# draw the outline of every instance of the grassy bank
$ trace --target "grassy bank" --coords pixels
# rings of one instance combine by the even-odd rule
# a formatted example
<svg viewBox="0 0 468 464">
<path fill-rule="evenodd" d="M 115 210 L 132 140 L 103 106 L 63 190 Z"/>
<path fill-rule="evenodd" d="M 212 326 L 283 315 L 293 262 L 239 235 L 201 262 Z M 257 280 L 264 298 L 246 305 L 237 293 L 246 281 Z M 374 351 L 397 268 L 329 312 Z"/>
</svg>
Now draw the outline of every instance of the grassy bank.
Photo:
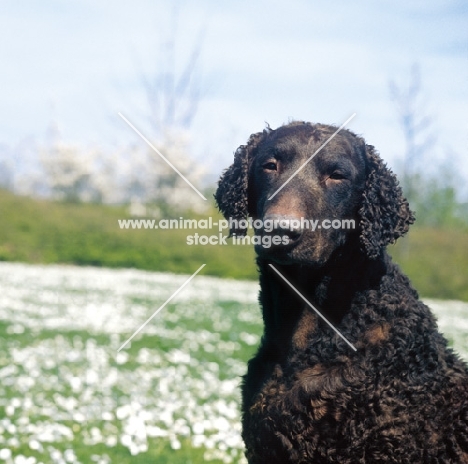
<svg viewBox="0 0 468 464">
<path fill-rule="evenodd" d="M 390 252 L 395 260 L 410 277 L 415 287 L 422 296 L 446 299 L 457 299 L 468 301 L 468 232 L 461 230 L 442 230 L 431 228 L 420 228 L 414 227 L 405 238 L 390 248 Z"/>
<path fill-rule="evenodd" d="M 123 207 L 83 204 L 64 204 L 19 197 L 5 191 L 0 191 L 0 260 L 36 263 L 63 263 L 112 267 L 131 267 L 140 269 L 187 273 L 193 272 L 203 263 L 207 264 L 204 273 L 212 275 L 245 279 L 256 279 L 253 247 L 226 245 L 187 245 L 187 236 L 196 232 L 184 230 L 121 230 L 118 225 L 118 219 L 128 218 L 127 210 Z M 421 295 L 428 297 L 468 300 L 468 279 L 466 271 L 468 267 L 468 235 L 465 231 L 429 229 L 413 227 L 407 238 L 390 248 L 390 252 L 408 275 Z M 201 234 L 218 234 L 217 229 L 197 231 Z M 221 218 L 214 209 L 208 215 Z"/>
<path fill-rule="evenodd" d="M 45 201 L 16 196 L 8 192 L 0 191 L 0 215 L 1 219 L 0 238 L 0 261 L 19 261 L 33 263 L 63 263 L 112 267 L 124 267 L 181 273 L 189 273 L 196 270 L 202 263 L 207 263 L 206 274 L 247 279 L 255 277 L 254 253 L 250 247 L 218 246 L 187 245 L 187 235 L 195 234 L 196 230 L 123 230 L 119 228 L 118 220 L 128 218 L 128 208 L 90 204 L 68 204 Z M 218 234 L 217 230 L 197 230 L 201 234 Z M 213 210 L 209 215 L 220 218 L 217 212 Z"/>
</svg>

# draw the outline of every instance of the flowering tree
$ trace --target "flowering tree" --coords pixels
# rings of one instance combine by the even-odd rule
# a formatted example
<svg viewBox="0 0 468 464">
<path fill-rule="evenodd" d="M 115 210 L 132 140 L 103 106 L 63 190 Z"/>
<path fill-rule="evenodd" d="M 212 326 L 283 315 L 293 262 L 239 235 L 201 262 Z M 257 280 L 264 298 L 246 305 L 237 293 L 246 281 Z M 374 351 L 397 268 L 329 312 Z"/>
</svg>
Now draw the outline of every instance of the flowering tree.
<svg viewBox="0 0 468 464">
<path fill-rule="evenodd" d="M 112 196 L 115 171 L 103 152 L 94 148 L 90 149 L 84 149 L 74 145 L 56 141 L 54 144 L 40 150 L 39 160 L 43 174 L 43 184 L 48 195 L 57 200 L 69 202 L 109 202 L 116 199 Z"/>
</svg>

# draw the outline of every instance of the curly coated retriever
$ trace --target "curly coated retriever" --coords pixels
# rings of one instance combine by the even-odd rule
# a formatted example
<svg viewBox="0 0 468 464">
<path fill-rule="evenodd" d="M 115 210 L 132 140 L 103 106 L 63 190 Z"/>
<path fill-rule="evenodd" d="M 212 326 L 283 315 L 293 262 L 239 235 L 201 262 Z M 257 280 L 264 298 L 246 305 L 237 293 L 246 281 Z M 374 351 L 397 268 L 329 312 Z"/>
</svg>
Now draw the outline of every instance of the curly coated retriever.
<svg viewBox="0 0 468 464">
<path fill-rule="evenodd" d="M 443 336 L 438 332 L 434 316 L 386 252 L 386 246 L 407 232 L 414 218 L 393 173 L 387 168 L 372 146 L 348 130 L 341 131 L 311 157 L 338 129 L 333 126 L 300 122 L 293 122 L 274 130 L 269 128 L 251 136 L 247 144 L 236 151 L 234 162 L 221 178 L 215 197 L 224 217 L 236 219 L 254 218 L 255 237 L 262 239 L 280 236 L 282 240 L 257 241 L 256 248 L 261 287 L 260 298 L 264 323 L 264 333 L 257 354 L 249 362 L 242 389 L 242 421 L 247 460 L 250 464 L 325 463 L 355 464 L 362 463 L 468 463 L 468 367 L 449 349 Z M 286 278 L 331 324 L 325 322 L 275 271 Z M 232 222 L 231 234 L 246 234 L 241 225 Z M 334 227 L 354 223 L 356 227 Z"/>
</svg>

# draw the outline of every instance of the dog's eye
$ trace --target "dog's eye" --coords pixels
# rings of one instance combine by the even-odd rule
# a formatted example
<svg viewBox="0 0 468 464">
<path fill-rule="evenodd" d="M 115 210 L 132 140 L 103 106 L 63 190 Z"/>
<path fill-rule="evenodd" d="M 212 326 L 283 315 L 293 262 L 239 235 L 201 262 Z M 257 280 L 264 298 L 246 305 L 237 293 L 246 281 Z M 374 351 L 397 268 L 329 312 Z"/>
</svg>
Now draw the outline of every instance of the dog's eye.
<svg viewBox="0 0 468 464">
<path fill-rule="evenodd" d="M 346 178 L 344 174 L 343 173 L 339 171 L 334 171 L 329 177 L 330 179 L 335 180 L 342 180 Z"/>
<path fill-rule="evenodd" d="M 263 169 L 269 171 L 276 171 L 277 169 L 277 164 L 274 162 L 266 162 L 268 163 L 264 163 L 262 166 Z"/>
</svg>

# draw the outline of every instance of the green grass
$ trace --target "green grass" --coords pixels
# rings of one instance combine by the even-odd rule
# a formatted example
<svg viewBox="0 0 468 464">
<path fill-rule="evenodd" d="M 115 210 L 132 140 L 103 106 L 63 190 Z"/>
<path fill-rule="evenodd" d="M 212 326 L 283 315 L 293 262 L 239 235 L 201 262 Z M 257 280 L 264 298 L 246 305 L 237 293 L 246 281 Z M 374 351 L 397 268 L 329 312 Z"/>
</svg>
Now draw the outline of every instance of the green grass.
<svg viewBox="0 0 468 464">
<path fill-rule="evenodd" d="M 394 259 L 411 279 L 413 285 L 422 296 L 431 298 L 468 300 L 468 233 L 464 230 L 444 230 L 433 228 L 422 228 L 414 227 L 407 236 L 388 249 Z"/>
<path fill-rule="evenodd" d="M 209 263 L 206 272 L 211 275 L 248 279 L 256 278 L 253 248 L 247 247 L 223 246 L 186 245 L 187 235 L 197 232 L 196 230 L 120 230 L 117 220 L 129 218 L 127 208 L 89 204 L 66 204 L 17 196 L 0 189 L 0 214 L 2 226 L 0 230 L 0 260 L 34 263 L 62 263 L 111 267 L 122 267 L 183 273 L 192 273 L 203 263 Z M 201 234 L 218 234 L 217 230 L 197 230 Z M 217 218 L 222 217 L 214 209 L 207 214 Z"/>
<path fill-rule="evenodd" d="M 197 231 L 177 230 L 120 230 L 117 221 L 128 217 L 126 208 L 102 205 L 84 204 L 68 204 L 45 201 L 16 196 L 0 189 L 0 260 L 34 263 L 62 263 L 110 267 L 121 267 L 191 274 L 203 263 L 207 264 L 204 273 L 210 275 L 243 279 L 257 279 L 253 246 L 215 246 L 187 245 L 186 237 Z M 395 260 L 409 276 L 421 295 L 427 297 L 468 300 L 468 279 L 466 271 L 468 267 L 468 234 L 463 230 L 420 228 L 412 227 L 408 237 L 388 248 Z M 213 216 L 215 221 L 221 217 L 214 208 L 203 217 Z M 197 230 L 201 234 L 218 234 L 217 230 Z"/>
<path fill-rule="evenodd" d="M 51 357 L 51 366 L 37 363 L 34 368 L 39 370 L 42 380 L 37 380 L 32 387 L 21 390 L 17 383 L 7 382 L 1 387 L 0 418 L 0 433 L 4 437 L 0 442 L 0 449 L 5 448 L 9 449 L 13 456 L 25 456 L 36 458 L 35 463 L 63 462 L 137 464 L 203 464 L 208 450 L 205 446 L 194 447 L 188 437 L 177 437 L 179 449 L 173 447 L 168 439 L 146 438 L 147 451 L 132 455 L 127 447 L 117 441 L 118 437 L 124 434 L 122 421 L 115 418 L 104 421 L 95 417 L 95 411 L 101 407 L 100 403 L 124 404 L 131 401 L 128 389 L 117 386 L 108 392 L 101 392 L 98 385 L 88 386 L 88 390 L 93 399 L 88 406 L 92 417 L 83 421 L 75 421 L 70 418 L 57 420 L 52 406 L 56 402 L 58 395 L 62 398 L 80 400 L 81 393 L 75 391 L 66 383 L 70 373 L 80 378 L 85 378 L 89 366 L 86 358 L 82 358 L 71 365 L 67 363 L 55 363 Z M 11 334 L 11 324 L 0 322 L 0 346 L 3 353 L 8 353 L 13 349 L 19 351 L 28 349 L 39 350 L 45 346 L 53 344 L 60 348 L 70 349 L 78 342 L 84 346 L 90 342 L 107 351 L 110 344 L 109 337 L 104 335 L 92 335 L 83 331 L 67 331 L 41 330 L 39 334 L 25 330 L 20 334 Z M 162 352 L 169 351 L 168 345 L 161 344 L 155 337 L 144 336 L 130 347 L 128 361 L 121 365 L 111 361 L 108 367 L 118 369 L 121 377 L 135 372 L 140 366 L 136 359 L 140 349 L 156 349 Z M 73 432 L 73 439 L 56 436 L 54 441 L 47 440 L 41 441 L 31 430 L 36 430 L 41 433 L 44 426 L 64 427 Z M 50 414 L 34 407 L 24 411 L 25 399 L 34 399 L 34 403 L 49 405 Z M 19 364 L 15 375 L 20 379 L 31 374 Z M 97 429 L 102 437 L 112 437 L 116 443 L 104 443 L 93 432 Z M 75 458 L 66 461 L 52 460 L 54 453 L 62 458 L 72 452 Z M 11 358 L 0 358 L 0 369 L 11 365 Z M 208 461 L 214 464 L 223 464 L 223 460 L 213 458 Z M 20 408 L 7 410 L 8 405 L 15 404 L 15 398 Z M 58 407 L 59 414 L 71 416 L 70 412 Z M 40 442 L 40 449 L 35 449 L 31 445 L 32 441 Z M 10 424 L 22 424 L 13 428 Z M 27 423 L 34 426 L 28 428 Z M 112 399 L 105 397 L 110 395 Z"/>
<path fill-rule="evenodd" d="M 219 280 L 200 275 L 142 331 L 119 353 L 118 348 L 184 281 L 186 277 L 136 271 L 0 263 L 0 429 L 0 457 L 7 451 L 13 458 L 28 457 L 27 464 L 150 463 L 195 464 L 245 463 L 240 435 L 240 377 L 245 371 L 246 363 L 256 349 L 262 328 L 255 283 Z"/>
<path fill-rule="evenodd" d="M 260 340 L 262 324 L 257 298 L 258 283 L 225 280 L 199 275 L 136 336 L 121 352 L 117 351 L 124 341 L 185 281 L 185 277 L 167 274 L 67 266 L 41 266 L 0 262 L 0 457 L 9 452 L 12 459 L 0 458 L 0 462 L 31 464 L 160 464 L 246 464 L 240 433 L 240 389 L 241 377 Z M 438 317 L 440 327 L 460 354 L 468 360 L 468 338 L 466 330 L 467 303 L 432 300 L 431 305 Z"/>
</svg>

